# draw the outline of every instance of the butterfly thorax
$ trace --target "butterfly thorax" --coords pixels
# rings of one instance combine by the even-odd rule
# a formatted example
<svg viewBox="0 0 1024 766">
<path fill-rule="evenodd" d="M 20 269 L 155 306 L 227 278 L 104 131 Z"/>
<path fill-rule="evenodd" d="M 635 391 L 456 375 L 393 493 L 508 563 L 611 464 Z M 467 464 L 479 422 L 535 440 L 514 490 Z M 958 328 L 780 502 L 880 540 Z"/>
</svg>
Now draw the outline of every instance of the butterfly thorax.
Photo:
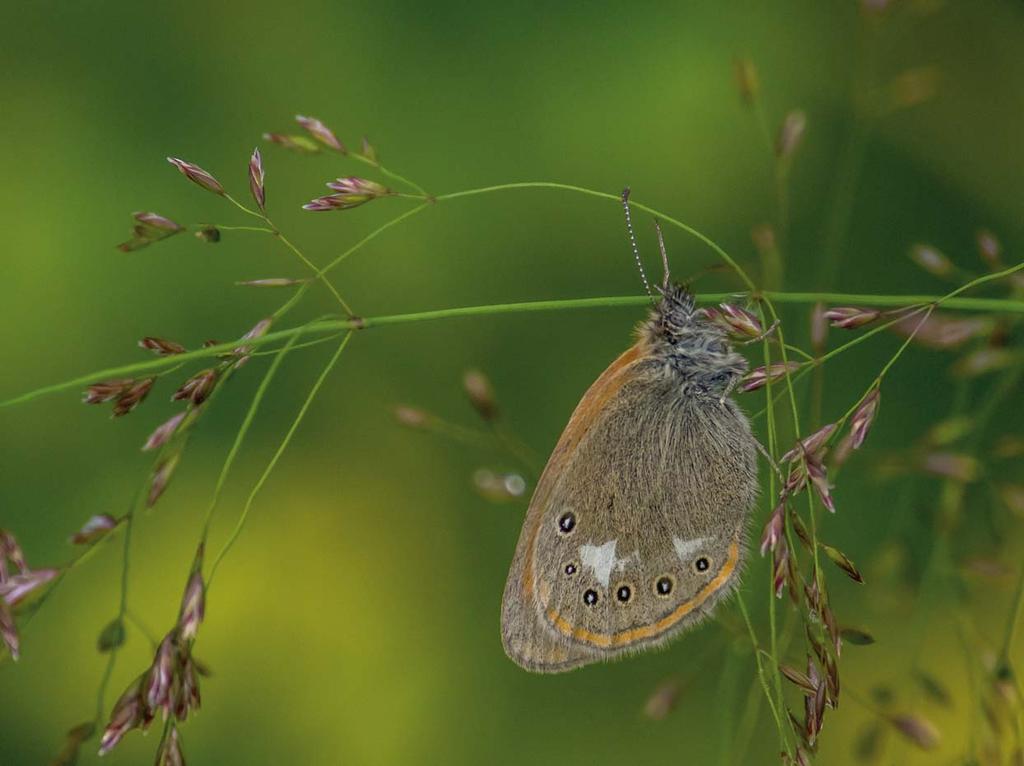
<svg viewBox="0 0 1024 766">
<path fill-rule="evenodd" d="M 650 346 L 653 358 L 662 366 L 665 373 L 677 379 L 688 393 L 719 398 L 726 394 L 747 369 L 746 360 L 732 349 L 723 330 L 707 321 L 695 307 L 693 295 L 680 285 L 670 285 L 662 291 L 662 297 L 639 330 L 640 340 Z"/>
</svg>

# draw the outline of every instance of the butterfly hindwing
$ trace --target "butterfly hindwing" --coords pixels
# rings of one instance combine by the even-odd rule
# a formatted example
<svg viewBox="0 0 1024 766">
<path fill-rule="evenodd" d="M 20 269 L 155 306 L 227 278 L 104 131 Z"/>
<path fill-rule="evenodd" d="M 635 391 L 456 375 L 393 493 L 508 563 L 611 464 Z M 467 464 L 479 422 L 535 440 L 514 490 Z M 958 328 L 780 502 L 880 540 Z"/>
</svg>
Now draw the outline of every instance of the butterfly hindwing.
<svg viewBox="0 0 1024 766">
<path fill-rule="evenodd" d="M 681 396 L 657 365 L 637 355 L 623 363 L 629 351 L 602 376 L 584 398 L 550 462 L 530 509 L 518 552 L 530 557 L 521 565 L 520 584 L 528 583 L 537 627 L 529 628 L 535 644 L 545 646 L 555 661 L 532 669 L 560 670 L 661 642 L 703 617 L 737 580 L 743 557 L 745 521 L 757 491 L 755 446 L 745 419 L 731 401 Z M 585 407 L 592 395 L 601 397 L 600 407 L 590 414 Z M 581 413 L 590 416 L 584 429 L 574 423 Z M 505 595 L 508 602 L 515 573 L 514 567 Z"/>
</svg>

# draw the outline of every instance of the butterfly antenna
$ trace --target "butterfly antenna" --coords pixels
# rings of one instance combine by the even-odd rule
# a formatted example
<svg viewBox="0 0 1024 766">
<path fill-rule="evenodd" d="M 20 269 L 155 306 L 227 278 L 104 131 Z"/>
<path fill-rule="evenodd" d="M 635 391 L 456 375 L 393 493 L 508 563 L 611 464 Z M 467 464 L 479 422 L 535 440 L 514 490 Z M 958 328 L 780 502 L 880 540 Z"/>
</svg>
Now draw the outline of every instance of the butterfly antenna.
<svg viewBox="0 0 1024 766">
<path fill-rule="evenodd" d="M 657 219 L 655 219 L 655 226 L 657 233 L 659 248 L 663 266 L 663 280 L 662 289 L 668 289 L 670 278 L 670 271 L 668 258 L 661 227 Z"/>
<path fill-rule="evenodd" d="M 640 273 L 645 289 L 649 296 L 653 298 L 653 294 L 639 254 L 639 251 L 632 224 L 629 204 L 630 188 L 626 187 L 622 193 L 622 201 L 628 234 L 637 267 Z"/>
</svg>

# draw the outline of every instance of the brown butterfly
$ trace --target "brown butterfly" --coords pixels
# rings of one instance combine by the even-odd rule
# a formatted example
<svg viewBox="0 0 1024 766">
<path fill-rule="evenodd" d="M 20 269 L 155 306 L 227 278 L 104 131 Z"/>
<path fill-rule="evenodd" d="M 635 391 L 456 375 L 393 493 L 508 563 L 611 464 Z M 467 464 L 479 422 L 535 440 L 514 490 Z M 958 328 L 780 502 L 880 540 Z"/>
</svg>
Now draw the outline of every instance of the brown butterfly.
<svg viewBox="0 0 1024 766">
<path fill-rule="evenodd" d="M 636 343 L 611 364 L 582 397 L 550 458 L 530 503 L 504 592 L 501 621 L 504 650 L 513 661 L 531 672 L 559 672 L 661 644 L 702 619 L 736 586 L 744 558 L 746 522 L 758 492 L 756 444 L 746 416 L 728 395 L 747 369 L 746 359 L 731 349 L 723 330 L 707 321 L 695 307 L 692 295 L 682 286 L 670 284 L 665 249 L 658 230 L 666 273 L 658 301 L 638 330 Z M 623 198 L 629 225 L 628 189 Z"/>
</svg>

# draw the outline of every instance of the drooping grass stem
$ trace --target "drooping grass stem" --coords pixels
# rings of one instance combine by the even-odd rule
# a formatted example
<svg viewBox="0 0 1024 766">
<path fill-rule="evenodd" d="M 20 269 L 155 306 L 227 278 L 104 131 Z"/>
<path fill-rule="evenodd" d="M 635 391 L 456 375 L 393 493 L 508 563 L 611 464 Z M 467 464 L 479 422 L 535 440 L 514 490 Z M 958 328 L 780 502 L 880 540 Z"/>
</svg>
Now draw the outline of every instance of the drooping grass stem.
<svg viewBox="0 0 1024 766">
<path fill-rule="evenodd" d="M 255 347 L 286 340 L 299 333 L 321 334 L 390 325 L 472 316 L 648 305 L 651 299 L 647 296 L 612 296 L 602 297 L 458 307 L 375 317 L 325 320 L 268 333 L 261 337 L 245 341 L 249 345 Z M 835 294 L 770 292 L 762 294 L 776 304 L 811 304 L 826 297 L 837 303 L 861 303 L 865 305 L 900 306 L 915 304 L 941 303 L 944 308 L 979 311 L 1000 311 L 1010 313 L 1024 313 L 1024 301 L 1009 299 L 976 299 L 951 296 L 893 295 L 870 296 Z M 0 402 L 0 407 L 14 406 L 51 393 L 82 387 L 99 380 L 144 374 L 170 366 L 232 352 L 239 345 L 237 340 L 167 357 L 158 357 L 143 362 L 102 369 L 58 383 L 41 387 Z M 734 298 L 733 293 L 709 293 L 698 296 L 700 303 L 715 303 Z M 988 277 L 998 278 L 1024 269 L 1023 263 Z M 974 283 L 990 280 L 982 277 Z M 821 360 L 829 358 L 827 353 Z"/>
</svg>

